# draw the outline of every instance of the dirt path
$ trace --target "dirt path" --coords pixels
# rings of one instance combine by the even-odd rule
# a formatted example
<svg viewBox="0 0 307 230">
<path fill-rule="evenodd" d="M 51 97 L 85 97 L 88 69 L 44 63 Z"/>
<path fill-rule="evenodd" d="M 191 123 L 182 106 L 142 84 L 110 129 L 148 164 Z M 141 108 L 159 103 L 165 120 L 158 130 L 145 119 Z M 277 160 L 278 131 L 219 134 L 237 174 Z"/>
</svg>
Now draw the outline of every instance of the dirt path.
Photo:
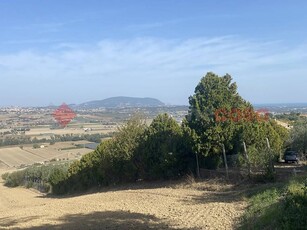
<svg viewBox="0 0 307 230">
<path fill-rule="evenodd" d="M 231 193 L 213 191 L 215 192 L 201 191 L 190 188 L 162 188 L 109 191 L 98 193 L 66 198 L 52 198 L 44 196 L 34 191 L 21 188 L 10 188 L 4 187 L 2 181 L 0 184 L 0 229 L 149 229 L 232 229 L 235 221 L 243 211 L 244 203 L 240 200 L 233 200 Z"/>
</svg>

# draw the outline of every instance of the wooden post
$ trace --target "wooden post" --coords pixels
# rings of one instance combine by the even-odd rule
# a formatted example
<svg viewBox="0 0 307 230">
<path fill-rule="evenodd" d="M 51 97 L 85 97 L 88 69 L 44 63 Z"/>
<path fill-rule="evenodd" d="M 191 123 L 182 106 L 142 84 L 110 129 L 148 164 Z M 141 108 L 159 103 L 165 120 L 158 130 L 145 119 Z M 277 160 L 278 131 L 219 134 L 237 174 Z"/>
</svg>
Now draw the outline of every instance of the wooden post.
<svg viewBox="0 0 307 230">
<path fill-rule="evenodd" d="M 267 137 L 266 140 L 268 149 L 270 149 L 270 145 L 269 140 Z"/>
<path fill-rule="evenodd" d="M 270 146 L 269 140 L 270 139 L 266 138 L 267 146 L 270 156 L 270 166 L 273 173 L 275 171 L 273 161 L 273 157 Z"/>
<path fill-rule="evenodd" d="M 251 173 L 251 167 L 247 151 L 247 149 L 245 141 L 243 141 L 244 152 L 246 160 L 247 160 L 248 168 L 248 174 L 250 177 Z"/>
<path fill-rule="evenodd" d="M 227 160 L 225 151 L 225 147 L 223 143 L 222 146 L 222 148 L 224 160 L 225 167 L 226 173 L 226 179 L 228 180 L 229 179 L 228 170 Z"/>
<path fill-rule="evenodd" d="M 196 170 L 197 178 L 200 178 L 200 172 L 199 165 L 198 156 L 197 152 L 195 152 L 196 162 Z"/>
</svg>

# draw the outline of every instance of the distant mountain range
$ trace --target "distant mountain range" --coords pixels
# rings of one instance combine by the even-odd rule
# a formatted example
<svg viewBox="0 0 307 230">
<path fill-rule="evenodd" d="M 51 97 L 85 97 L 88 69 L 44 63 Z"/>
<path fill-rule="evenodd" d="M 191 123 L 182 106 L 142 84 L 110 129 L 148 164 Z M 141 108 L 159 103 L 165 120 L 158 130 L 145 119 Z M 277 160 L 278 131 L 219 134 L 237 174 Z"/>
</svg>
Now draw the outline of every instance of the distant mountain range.
<svg viewBox="0 0 307 230">
<path fill-rule="evenodd" d="M 120 96 L 118 97 L 113 97 L 101 100 L 90 101 L 88 102 L 77 105 L 75 105 L 75 107 L 83 109 L 108 108 L 114 108 L 135 107 L 156 107 L 165 106 L 165 104 L 159 100 L 154 98 L 148 98 L 128 97 Z"/>
</svg>

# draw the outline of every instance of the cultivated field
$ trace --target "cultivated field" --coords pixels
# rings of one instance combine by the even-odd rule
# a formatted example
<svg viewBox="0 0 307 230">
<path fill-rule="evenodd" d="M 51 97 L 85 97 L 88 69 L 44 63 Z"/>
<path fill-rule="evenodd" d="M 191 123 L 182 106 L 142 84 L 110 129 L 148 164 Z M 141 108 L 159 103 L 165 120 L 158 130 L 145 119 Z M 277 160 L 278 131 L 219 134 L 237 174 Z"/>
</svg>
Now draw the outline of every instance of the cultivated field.
<svg viewBox="0 0 307 230">
<path fill-rule="evenodd" d="M 35 149 L 31 146 L 26 146 L 21 149 L 20 147 L 16 147 L 0 148 L 0 168 L 9 168 L 14 167 L 16 168 L 22 165 L 30 165 L 36 163 L 42 163 L 46 161 L 55 160 L 70 160 L 79 158 L 83 155 L 94 150 L 81 147 L 76 147 L 76 145 L 82 145 L 90 142 L 85 141 L 77 141 L 75 142 L 64 142 L 53 144 L 55 145 L 43 144 L 45 148 L 39 148 Z"/>
<path fill-rule="evenodd" d="M 246 203 L 237 197 L 238 191 L 233 190 L 231 186 L 216 184 L 212 182 L 201 182 L 196 187 L 179 185 L 166 186 L 166 184 L 156 184 L 156 188 L 144 185 L 138 185 L 123 189 L 112 190 L 110 189 L 93 194 L 89 194 L 73 197 L 48 197 L 32 190 L 28 190 L 24 188 L 9 188 L 5 187 L 0 182 L 0 229 L 112 229 L 110 230 L 120 229 L 232 229 L 239 217 L 242 213 Z"/>
<path fill-rule="evenodd" d="M 78 124 L 80 125 L 67 127 L 63 129 L 50 129 L 49 127 L 45 127 L 33 128 L 29 131 L 26 131 L 25 134 L 26 135 L 34 137 L 38 136 L 38 137 L 42 136 L 46 137 L 47 136 L 57 135 L 74 134 L 91 134 L 102 133 L 106 134 L 112 132 L 116 130 L 116 126 L 108 126 L 93 124 Z"/>
<path fill-rule="evenodd" d="M 10 148 L 4 148 L 0 149 L 0 161 L 2 162 L 9 167 L 17 167 L 21 165 L 22 164 L 29 165 L 27 164 L 32 164 L 36 162 L 40 162 L 43 161 L 44 157 L 43 159 L 41 156 L 33 154 L 21 149 L 18 147 L 12 147 Z"/>
</svg>

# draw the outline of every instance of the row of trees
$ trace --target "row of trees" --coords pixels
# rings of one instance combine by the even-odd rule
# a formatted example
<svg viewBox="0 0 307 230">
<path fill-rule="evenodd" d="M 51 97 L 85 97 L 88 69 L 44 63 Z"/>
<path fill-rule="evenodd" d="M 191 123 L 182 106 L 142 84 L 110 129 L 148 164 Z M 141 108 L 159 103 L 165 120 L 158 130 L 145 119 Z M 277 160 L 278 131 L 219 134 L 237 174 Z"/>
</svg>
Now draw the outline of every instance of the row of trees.
<svg viewBox="0 0 307 230">
<path fill-rule="evenodd" d="M 172 118 L 166 114 L 161 114 L 155 118 L 149 127 L 145 125 L 144 120 L 138 115 L 135 116 L 119 129 L 113 138 L 102 142 L 95 151 L 82 157 L 80 161 L 74 161 L 68 170 L 67 177 L 62 181 L 53 187 L 53 192 L 58 194 L 61 193 L 79 191 L 94 186 L 101 186 L 126 182 L 132 182 L 140 179 L 149 180 L 177 178 L 187 173 L 195 168 L 194 164 L 195 160 L 187 135 L 183 128 Z"/>
<path fill-rule="evenodd" d="M 99 133 L 95 134 L 67 134 L 50 136 L 52 137 L 49 139 L 44 138 L 40 139 L 36 138 L 37 137 L 32 138 L 29 136 L 24 135 L 16 136 L 7 136 L 1 139 L 0 140 L 0 146 L 20 145 L 29 144 L 36 144 L 49 142 L 52 143 L 59 142 L 72 141 L 87 140 L 93 142 L 100 143 L 102 138 L 110 137 L 114 134 L 112 133 L 108 134 Z"/>
<path fill-rule="evenodd" d="M 287 131 L 272 120 L 246 119 L 229 119 L 222 122 L 216 122 L 216 110 L 223 108 L 230 110 L 234 108 L 251 111 L 250 117 L 260 115 L 255 113 L 251 104 L 243 99 L 238 93 L 236 84 L 232 82 L 231 76 L 227 74 L 221 77 L 209 72 L 200 82 L 195 89 L 195 94 L 189 98 L 190 108 L 187 116 L 180 125 L 171 117 L 166 114 L 158 115 L 148 128 L 139 116 L 134 117 L 121 127 L 112 139 L 102 142 L 96 151 L 86 155 L 79 161 L 74 162 L 70 167 L 66 178 L 53 187 L 54 193 L 60 193 L 84 189 L 94 186 L 114 184 L 142 179 L 147 180 L 177 178 L 189 172 L 195 172 L 197 159 L 200 167 L 217 168 L 222 163 L 221 159 L 222 147 L 224 146 L 227 156 L 243 152 L 243 140 L 248 147 L 248 151 L 255 155 L 265 152 L 267 145 L 266 139 L 270 139 L 271 149 L 277 159 L 284 147 L 284 143 L 288 136 Z"/>
<path fill-rule="evenodd" d="M 191 172 L 196 173 L 196 164 L 204 168 L 218 168 L 222 162 L 222 150 L 225 149 L 226 155 L 233 155 L 242 153 L 244 149 L 242 143 L 246 143 L 251 159 L 260 159 L 254 156 L 268 155 L 267 148 L 267 139 L 269 140 L 272 153 L 277 159 L 283 150 L 285 142 L 288 138 L 288 133 L 286 129 L 278 125 L 274 120 L 258 119 L 252 119 L 257 116 L 251 104 L 243 99 L 238 93 L 236 84 L 232 82 L 231 76 L 227 74 L 221 77 L 209 72 L 196 86 L 194 95 L 189 98 L 190 105 L 188 114 L 180 126 L 172 117 L 166 114 L 158 115 L 148 127 L 139 115 L 133 117 L 114 134 L 113 138 L 102 142 L 95 151 L 83 156 L 80 161 L 72 162 L 66 174 L 58 174 L 59 178 L 53 184 L 53 192 L 58 194 L 77 191 L 89 188 L 93 186 L 101 186 L 139 180 L 149 180 L 177 178 Z M 250 114 L 242 119 L 236 119 L 216 120 L 216 111 L 222 108 L 231 111 L 238 110 L 249 111 Z"/>
</svg>

